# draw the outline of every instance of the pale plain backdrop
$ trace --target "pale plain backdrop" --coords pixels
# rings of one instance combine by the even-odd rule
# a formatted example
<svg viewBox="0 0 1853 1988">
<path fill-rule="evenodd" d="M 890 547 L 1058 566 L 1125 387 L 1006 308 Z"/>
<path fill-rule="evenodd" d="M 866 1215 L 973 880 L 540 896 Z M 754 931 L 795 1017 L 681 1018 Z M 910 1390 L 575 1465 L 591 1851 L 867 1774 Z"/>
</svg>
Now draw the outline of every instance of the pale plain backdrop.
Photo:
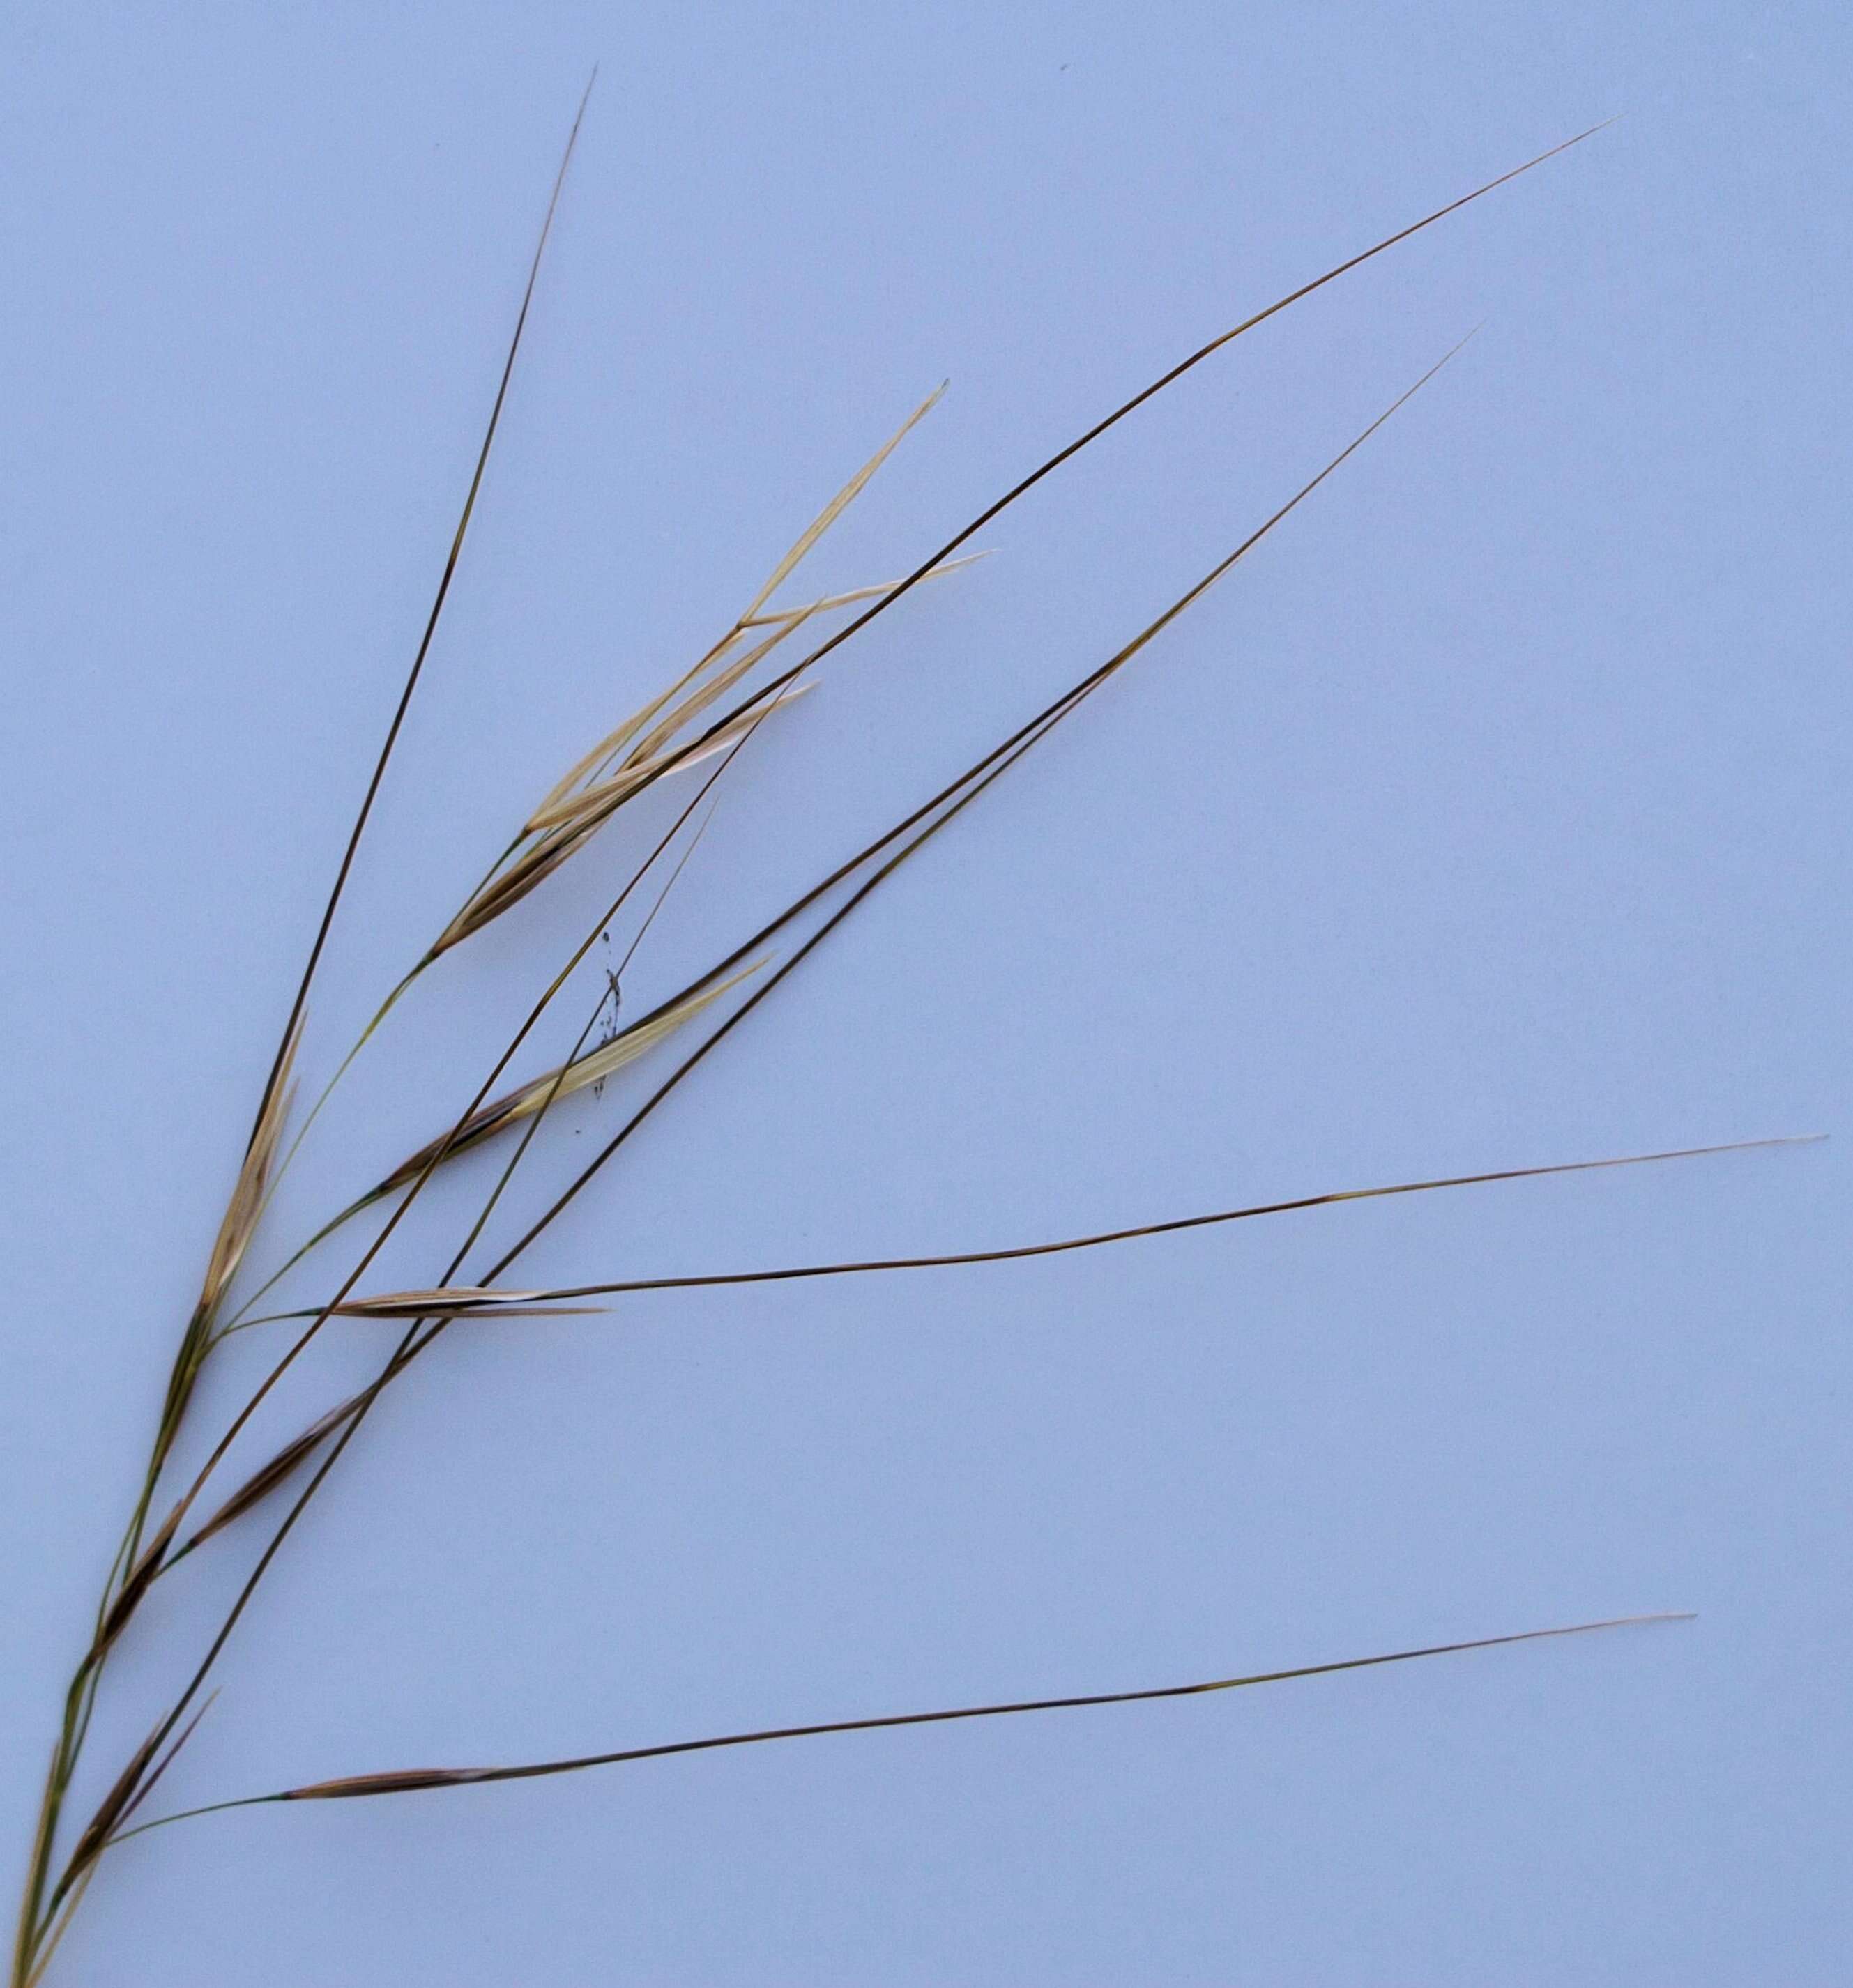
<svg viewBox="0 0 1853 1988">
<path fill-rule="evenodd" d="M 1053 1262 L 630 1302 L 606 1317 L 456 1334 L 381 1405 L 237 1631 L 221 1697 L 163 1788 L 174 1806 L 377 1767 L 472 1763 L 982 1699 L 1138 1687 L 1652 1608 L 1697 1621 L 1209 1699 L 761 1749 L 516 1787 L 247 1813 L 147 1838 L 111 1857 L 54 1981 L 294 1983 L 1825 1983 L 1845 1979 L 1852 1821 L 1846 256 L 1851 36 L 1831 5 L 15 5 L 2 28 L 6 1385 L 0 1395 L 0 1863 L 22 1866 L 39 1764 L 347 820 L 426 612 L 573 104 L 602 64 L 474 535 L 312 1007 L 306 1059 L 322 1075 L 515 823 L 587 746 L 732 618 L 810 515 L 942 378 L 950 390 L 817 556 L 820 586 L 902 572 L 1034 463 L 1205 337 L 1442 201 L 1598 119 L 1622 121 L 1219 355 L 983 535 L 996 556 L 901 605 L 756 741 L 625 986 L 645 1006 L 1136 631 L 1449 346 L 1483 325 L 1462 357 L 1186 620 L 810 959 L 529 1260 L 560 1281 L 977 1247 L 1304 1192 L 1649 1148 L 1826 1130 L 1838 1144 L 1320 1212 Z M 427 984 L 358 1068 L 304 1152 L 267 1250 L 441 1126 L 641 843 L 616 831 Z M 92 1798 L 198 1645 L 259 1537 L 229 1535 L 174 1579 L 137 1623 L 100 1722 Z M 499 1233 L 540 1204 L 647 1075 L 563 1113 Z M 352 1386 L 378 1342 L 359 1326 L 326 1336 L 272 1435 Z M 419 1284 L 442 1267 L 430 1231 L 380 1267 Z M 570 1039 L 589 985 L 522 1068 Z M 224 1412 L 256 1345 L 208 1384 Z"/>
</svg>

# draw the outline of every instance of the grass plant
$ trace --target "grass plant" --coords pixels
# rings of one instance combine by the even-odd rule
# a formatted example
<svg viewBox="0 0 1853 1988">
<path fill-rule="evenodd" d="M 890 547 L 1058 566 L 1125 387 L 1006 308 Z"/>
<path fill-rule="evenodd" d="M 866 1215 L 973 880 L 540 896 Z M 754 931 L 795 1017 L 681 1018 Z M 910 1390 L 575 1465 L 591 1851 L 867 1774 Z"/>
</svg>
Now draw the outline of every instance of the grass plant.
<svg viewBox="0 0 1853 1988">
<path fill-rule="evenodd" d="M 1740 1150 L 1744 1144 L 1545 1164 L 1361 1187 L 1132 1223 L 1112 1230 L 979 1250 L 547 1286 L 502 1281 L 652 1114 L 887 879 L 1143 652 L 1331 476 L 1447 363 L 1425 374 L 1185 592 L 969 766 L 649 1012 L 618 1026 L 603 990 L 566 1058 L 525 1077 L 509 1073 L 597 943 L 620 918 L 637 918 L 627 966 L 690 861 L 729 770 L 813 681 L 816 668 L 922 583 L 954 576 L 986 526 L 1100 436 L 1259 324 L 1591 135 L 1586 132 L 1438 208 L 1247 316 L 1170 368 L 1019 481 L 898 579 L 778 605 L 804 561 L 939 397 L 929 395 L 829 501 L 715 641 L 658 695 L 602 734 L 517 820 L 506 844 L 299 1112 L 312 999 L 355 860 L 430 654 L 482 486 L 585 106 L 583 101 L 555 179 L 480 448 L 428 617 L 291 999 L 193 1310 L 183 1324 L 136 1496 L 97 1601 L 91 1635 L 69 1678 L 49 1758 L 12 1956 L 11 1988 L 36 1988 L 113 1848 L 189 1817 L 270 1803 L 370 1798 L 578 1772 L 671 1755 L 895 1727 L 1197 1696 L 1617 1627 L 1611 1621 L 1551 1627 L 1146 1689 L 901 1712 L 671 1741 L 516 1765 L 383 1768 L 152 1815 L 150 1800 L 206 1712 L 232 1635 L 300 1516 L 364 1427 L 374 1404 L 453 1328 L 597 1312 L 624 1294 L 935 1270 L 1083 1250 L 1370 1199 L 1441 1192 Z M 668 828 L 623 850 L 620 886 L 563 962 L 537 968 L 533 1003 L 490 1067 L 444 1111 L 431 1137 L 292 1247 L 268 1232 L 276 1188 L 327 1100 L 413 985 L 600 840 L 620 837 L 644 793 L 678 781 Z M 244 1581 L 181 1688 L 130 1755 L 93 1776 L 102 1792 L 73 1813 L 79 1781 L 93 1779 L 87 1743 L 111 1661 L 152 1590 L 208 1547 L 245 1556 Z M 593 1155 L 514 1242 L 471 1267 L 489 1219 L 560 1101 L 648 1060 L 665 1067 Z M 258 1411 L 335 1320 L 386 1330 L 378 1371 L 234 1481 L 231 1463 Z M 493 1147 L 502 1162 L 423 1288 L 370 1289 L 372 1266 L 434 1179 L 465 1154 Z M 218 1428 L 197 1428 L 201 1374 L 232 1335 L 257 1335 L 266 1356 L 262 1378 Z M 320 1281 L 313 1303 L 282 1307 L 271 1293 L 313 1266 Z M 189 1474 L 175 1468 L 183 1430 L 205 1458 Z"/>
</svg>

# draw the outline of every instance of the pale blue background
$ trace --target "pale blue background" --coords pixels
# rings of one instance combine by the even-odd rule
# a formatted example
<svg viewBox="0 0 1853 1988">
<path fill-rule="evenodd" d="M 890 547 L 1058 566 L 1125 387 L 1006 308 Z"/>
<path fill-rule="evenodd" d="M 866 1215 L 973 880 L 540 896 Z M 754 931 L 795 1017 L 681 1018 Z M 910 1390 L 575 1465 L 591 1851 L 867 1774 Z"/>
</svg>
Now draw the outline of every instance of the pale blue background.
<svg viewBox="0 0 1853 1988">
<path fill-rule="evenodd" d="M 229 1654 L 174 1802 L 424 1761 L 506 1760 L 974 1698 L 1124 1688 L 1645 1608 L 1693 1608 L 1683 1627 L 1453 1660 L 1204 1702 L 718 1755 L 570 1782 L 229 1817 L 125 1852 L 93 1895 L 56 1980 L 159 1983 L 1827 1983 L 1845 1979 L 1852 1817 L 1847 1206 L 1848 61 L 1841 8 L 1739 5 L 13 7 L 0 63 L 5 476 L 7 1385 L 0 1405 L 0 1865 L 18 1868 L 59 1681 L 144 1442 L 306 940 L 428 597 L 579 88 L 604 66 L 510 403 L 505 442 L 316 1004 L 311 1066 L 322 1070 L 537 792 L 729 617 L 817 504 L 941 377 L 952 391 L 820 556 L 823 583 L 881 578 L 942 537 L 1009 480 L 1213 331 L 1479 179 L 1615 113 L 1625 120 L 1571 156 L 1334 288 L 1192 377 L 985 534 L 999 556 L 907 605 L 744 764 L 633 997 L 655 995 L 1141 626 L 1466 329 L 1487 328 L 1459 363 L 1205 605 L 806 964 L 533 1259 L 555 1279 L 741 1266 L 1034 1238 L 1279 1194 L 1776 1131 L 1837 1131 L 1841 1143 L 1792 1152 L 1304 1215 L 1049 1264 L 663 1300 L 605 1320 L 459 1338 L 390 1400 L 290 1547 Z M 617 839 L 458 958 L 363 1067 L 293 1182 L 286 1227 L 434 1130 L 617 869 Z M 197 1635 L 233 1581 L 243 1542 L 164 1592 L 127 1657 L 103 1738 L 134 1741 L 167 1672 L 141 1652 Z M 288 1411 L 298 1418 L 360 1370 L 363 1334 L 338 1341 Z M 618 1094 L 567 1115 L 583 1152 Z M 438 1267 L 428 1246 L 394 1257 L 394 1281 Z"/>
</svg>

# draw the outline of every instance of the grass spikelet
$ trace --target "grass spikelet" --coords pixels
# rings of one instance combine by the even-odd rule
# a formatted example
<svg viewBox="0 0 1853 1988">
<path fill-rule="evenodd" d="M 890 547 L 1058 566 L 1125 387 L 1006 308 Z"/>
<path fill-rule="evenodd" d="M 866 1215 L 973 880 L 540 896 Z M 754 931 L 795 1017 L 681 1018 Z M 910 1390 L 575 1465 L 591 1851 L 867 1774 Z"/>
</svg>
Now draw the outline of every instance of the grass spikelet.
<svg viewBox="0 0 1853 1988">
<path fill-rule="evenodd" d="M 604 1308 L 549 1301 L 544 1293 L 464 1286 L 395 1292 L 345 1300 L 330 1307 L 333 1316 L 390 1320 L 462 1317 L 536 1318 L 590 1315 Z"/>
<path fill-rule="evenodd" d="M 429 1142 L 410 1157 L 373 1191 L 372 1199 L 406 1185 L 434 1165 L 455 1157 L 553 1103 L 603 1081 L 658 1046 L 763 967 L 764 960 L 755 961 L 709 986 L 698 988 L 617 1035 L 613 1040 L 480 1107 L 451 1134 Z"/>
<path fill-rule="evenodd" d="M 774 630 L 773 637 L 754 651 L 749 663 L 733 669 L 729 684 L 813 618 L 893 592 L 901 583 L 888 581 L 819 597 L 799 607 L 742 616 L 729 633 L 687 671 L 590 749 L 549 789 L 523 827 L 523 835 L 539 833 L 572 818 L 577 806 L 586 803 L 590 789 L 581 783 L 599 784 L 606 769 L 619 759 L 645 728 L 651 725 L 746 632 L 766 627 Z M 624 763 L 634 770 L 656 755 L 669 739 L 713 700 L 705 695 L 699 704 L 686 702 L 671 720 L 658 725 L 650 741 L 631 750 Z M 989 556 L 981 553 L 943 562 L 921 576 L 923 581 L 945 577 Z M 675 762 L 678 768 L 708 756 L 711 747 Z M 653 778 L 657 769 L 653 765 L 643 776 Z"/>
<path fill-rule="evenodd" d="M 796 608 L 766 611 L 742 617 L 740 625 L 743 631 L 782 623 L 799 623 L 822 614 L 885 596 L 901 585 L 900 580 L 891 580 L 822 597 Z M 921 576 L 923 583 L 943 577 L 991 556 L 982 551 L 943 562 Z"/>
<path fill-rule="evenodd" d="M 200 1372 L 211 1349 L 218 1310 L 248 1249 L 264 1209 L 271 1170 L 294 1095 L 291 1075 L 302 1033 L 303 1014 L 299 1007 L 292 1016 L 211 1254 L 201 1293 L 171 1370 L 154 1445 L 148 1490 L 171 1449 L 187 1412 Z M 131 1552 L 146 1503 L 130 1530 Z"/>
<path fill-rule="evenodd" d="M 282 1057 L 243 1161 L 210 1258 L 199 1301 L 199 1310 L 208 1317 L 215 1313 L 248 1249 L 264 1204 L 265 1188 L 294 1094 L 291 1076 L 302 1033 L 302 1018 L 299 1014 L 286 1037 Z"/>
<path fill-rule="evenodd" d="M 944 383 L 928 396 L 830 501 L 793 544 L 740 617 L 742 626 L 751 623 L 772 597 L 859 495 L 898 445 L 938 403 L 947 389 Z"/>
<path fill-rule="evenodd" d="M 164 1725 L 158 1723 L 131 1756 L 73 1845 L 62 1883 L 63 1888 L 83 1873 L 101 1851 L 109 1835 L 120 1821 L 166 1736 Z M 61 1895 L 55 1891 L 51 1903 L 55 1908 Z"/>
<path fill-rule="evenodd" d="M 93 1658 L 100 1658 L 117 1638 L 158 1574 L 184 1512 L 184 1505 L 178 1503 L 141 1550 L 104 1615 L 93 1651 Z"/>
<path fill-rule="evenodd" d="M 664 742 L 702 706 L 722 694 L 737 677 L 730 674 L 719 678 L 685 706 L 678 708 L 617 773 L 546 804 L 526 823 L 525 833 L 542 836 L 552 830 L 574 828 L 581 836 L 601 824 L 628 796 L 669 766 Z M 674 770 L 680 771 L 716 756 L 745 733 L 754 720 L 752 717 L 735 720 L 696 752 L 677 759 Z M 769 712 L 787 705 L 812 687 L 806 684 L 782 692 L 767 708 Z M 742 660 L 738 668 L 741 673 L 760 658 L 758 652 Z"/>
<path fill-rule="evenodd" d="M 266 1498 L 296 1472 L 330 1435 L 350 1419 L 362 1398 L 355 1395 L 327 1412 L 282 1449 L 234 1492 L 196 1530 L 176 1560 L 195 1549 Z"/>
</svg>

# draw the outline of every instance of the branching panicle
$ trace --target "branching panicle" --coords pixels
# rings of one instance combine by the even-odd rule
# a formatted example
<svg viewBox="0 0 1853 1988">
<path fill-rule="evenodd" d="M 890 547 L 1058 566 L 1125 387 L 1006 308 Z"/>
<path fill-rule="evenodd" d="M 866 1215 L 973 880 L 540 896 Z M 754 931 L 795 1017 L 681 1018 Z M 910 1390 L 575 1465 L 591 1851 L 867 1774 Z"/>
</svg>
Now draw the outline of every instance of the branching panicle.
<svg viewBox="0 0 1853 1988">
<path fill-rule="evenodd" d="M 351 827 L 255 1112 L 245 1152 L 171 1371 L 137 1497 L 98 1603 L 89 1643 L 69 1683 L 42 1797 L 12 1958 L 11 1988 L 37 1988 L 108 1848 L 186 1817 L 269 1803 L 353 1800 L 526 1779 L 779 1740 L 1192 1696 L 1621 1626 L 1591 1622 L 1179 1685 L 773 1727 L 515 1766 L 404 1769 L 338 1777 L 134 1821 L 212 1702 L 205 1685 L 270 1565 L 381 1396 L 456 1325 L 576 1316 L 607 1308 L 580 1301 L 650 1293 L 985 1265 L 1084 1250 L 1341 1203 L 1744 1150 L 1766 1141 L 1442 1176 L 1234 1207 L 1058 1239 L 947 1253 L 517 1289 L 500 1281 L 658 1110 L 860 906 L 1229 573 L 1440 370 L 1432 367 L 1182 595 L 1031 718 L 684 986 L 620 1029 L 616 1019 L 619 982 L 703 837 L 719 786 L 768 720 L 815 682 L 814 668 L 921 583 L 948 575 L 981 555 L 955 556 L 987 524 L 1121 421 L 1252 329 L 1590 134 L 1581 134 L 1325 271 L 1202 345 L 1032 470 L 899 579 L 777 606 L 779 592 L 944 390 L 927 397 L 810 521 L 719 638 L 668 685 L 597 740 L 543 796 L 435 940 L 382 1002 L 283 1148 L 308 1002 L 360 843 L 426 664 L 480 495 L 586 103 L 583 100 L 554 181 L 480 446 L 428 617 Z M 537 890 L 662 778 L 700 766 L 702 780 L 535 999 L 525 1019 L 460 1110 L 447 1102 L 438 1134 L 314 1232 L 233 1308 L 279 1181 L 334 1087 L 426 970 Z M 107 1665 L 153 1588 L 208 1542 L 262 1511 L 269 1526 L 246 1576 L 183 1689 L 122 1767 L 59 1861 L 67 1808 Z M 484 1242 L 505 1190 L 557 1106 L 680 1038 L 688 1047 L 534 1222 L 499 1250 Z M 228 1459 L 265 1401 L 333 1320 L 344 1334 L 386 1325 L 392 1346 L 368 1384 L 336 1401 L 224 1495 Z M 515 1131 L 500 1171 L 428 1285 L 381 1292 L 360 1288 L 382 1250 L 448 1162 Z M 303 1325 L 208 1443 L 203 1464 L 175 1491 L 174 1456 L 208 1358 L 228 1334 L 288 1320 Z M 534 1078 L 497 1088 L 561 992 L 620 918 L 636 932 L 569 1053 Z M 390 1201 L 377 1232 L 314 1306 L 260 1311 L 266 1295 L 367 1209 Z M 792 663 L 785 644 L 848 610 L 850 617 Z M 641 921 L 628 905 L 661 864 L 668 873 Z"/>
</svg>

